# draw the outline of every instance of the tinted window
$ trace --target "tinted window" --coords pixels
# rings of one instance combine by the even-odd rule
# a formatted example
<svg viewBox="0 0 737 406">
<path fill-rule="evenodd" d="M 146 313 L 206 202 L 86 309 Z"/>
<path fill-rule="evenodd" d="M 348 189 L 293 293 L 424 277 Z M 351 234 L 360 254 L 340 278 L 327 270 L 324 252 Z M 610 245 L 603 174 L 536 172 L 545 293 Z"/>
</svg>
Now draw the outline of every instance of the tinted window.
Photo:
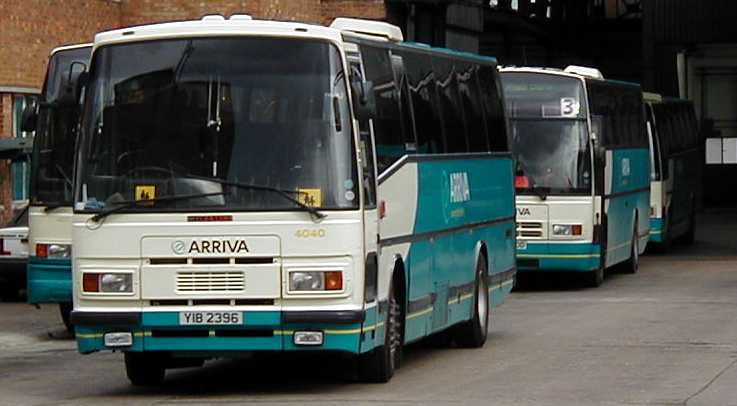
<svg viewBox="0 0 737 406">
<path fill-rule="evenodd" d="M 479 66 L 475 64 L 462 62 L 456 64 L 460 68 L 457 76 L 458 80 L 458 87 L 465 120 L 469 144 L 469 150 L 472 152 L 480 152 L 489 151 L 488 140 L 478 79 L 478 74 Z"/>
<path fill-rule="evenodd" d="M 384 49 L 366 46 L 361 46 L 361 52 L 367 81 L 373 82 L 377 110 L 376 115 L 373 119 L 378 173 L 382 172 L 397 160 L 406 154 L 404 136 L 400 122 L 400 116 L 398 100 L 398 90 L 393 71 L 391 58 L 388 50 Z"/>
<path fill-rule="evenodd" d="M 432 63 L 435 74 L 437 95 L 445 145 L 445 152 L 453 153 L 468 152 L 468 146 L 456 81 L 456 73 L 453 61 L 444 57 L 433 57 Z"/>
<path fill-rule="evenodd" d="M 417 141 L 417 152 L 422 153 L 443 153 L 444 149 L 440 124 L 435 105 L 435 81 L 430 56 L 420 53 L 400 51 L 395 53 L 403 58 L 409 94 L 415 119 L 414 121 Z"/>
<path fill-rule="evenodd" d="M 587 81 L 588 94 L 591 114 L 601 120 L 602 125 L 600 137 L 602 145 L 609 147 L 626 147 L 648 148 L 648 140 L 644 129 L 642 96 L 639 86 L 622 85 L 596 81 Z"/>
<path fill-rule="evenodd" d="M 480 65 L 478 75 L 482 102 L 490 146 L 492 151 L 503 152 L 509 151 L 509 143 L 505 116 L 502 101 L 502 97 L 501 88 L 498 81 L 498 75 L 495 66 Z"/>
</svg>

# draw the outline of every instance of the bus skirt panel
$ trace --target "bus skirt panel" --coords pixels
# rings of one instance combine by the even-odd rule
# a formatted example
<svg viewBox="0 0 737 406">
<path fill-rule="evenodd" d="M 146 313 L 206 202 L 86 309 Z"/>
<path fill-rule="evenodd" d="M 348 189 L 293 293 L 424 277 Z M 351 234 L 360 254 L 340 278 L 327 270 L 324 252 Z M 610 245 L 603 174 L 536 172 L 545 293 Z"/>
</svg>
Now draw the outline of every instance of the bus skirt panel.
<svg viewBox="0 0 737 406">
<path fill-rule="evenodd" d="M 665 225 L 663 219 L 655 217 L 650 217 L 650 241 L 657 243 L 662 243 L 665 238 Z"/>
<path fill-rule="evenodd" d="M 520 272 L 539 271 L 577 271 L 586 272 L 598 269 L 601 265 L 601 252 L 600 245 L 589 243 L 575 243 L 565 244 L 542 242 L 527 242 L 527 248 L 518 250 L 517 257 L 517 267 Z"/>
<path fill-rule="evenodd" d="M 244 324 L 237 326 L 206 326 L 198 327 L 180 326 L 179 321 L 179 312 L 148 312 L 140 313 L 140 322 L 126 326 L 112 326 L 80 325 L 76 326 L 76 336 L 79 353 L 88 353 L 114 349 L 105 346 L 104 335 L 111 332 L 131 332 L 134 340 L 131 346 L 116 349 L 127 351 L 166 351 L 174 354 L 197 353 L 206 356 L 224 356 L 241 352 L 266 351 L 337 351 L 357 354 L 370 351 L 383 342 L 383 322 L 377 322 L 376 306 L 366 312 L 364 321 L 352 323 L 283 323 L 283 312 L 275 311 L 243 311 Z M 294 345 L 294 333 L 299 331 L 323 331 L 323 345 Z"/>
<path fill-rule="evenodd" d="M 71 260 L 57 259 L 47 259 L 30 256 L 27 272 L 28 290 L 28 303 L 34 304 L 45 303 L 55 303 L 72 302 L 72 296 Z"/>
</svg>

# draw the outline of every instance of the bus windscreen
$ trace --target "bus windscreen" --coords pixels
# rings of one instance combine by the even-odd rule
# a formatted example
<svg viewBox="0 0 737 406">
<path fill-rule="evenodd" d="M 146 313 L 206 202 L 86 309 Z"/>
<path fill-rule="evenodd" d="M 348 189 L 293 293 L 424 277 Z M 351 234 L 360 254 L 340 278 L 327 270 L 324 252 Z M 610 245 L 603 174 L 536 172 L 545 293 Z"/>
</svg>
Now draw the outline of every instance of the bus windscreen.
<svg viewBox="0 0 737 406">
<path fill-rule="evenodd" d="M 325 41 L 263 38 L 195 38 L 191 39 L 151 41 L 103 47 L 95 53 L 90 72 L 90 81 L 82 125 L 83 134 L 78 209 L 93 211 L 107 209 L 121 202 L 146 201 L 129 208 L 134 211 L 179 210 L 241 210 L 245 211 L 300 210 L 298 200 L 312 207 L 324 209 L 352 209 L 358 207 L 359 197 L 346 78 L 337 48 Z"/>
<path fill-rule="evenodd" d="M 505 72 L 501 74 L 508 114 L 511 122 L 512 140 L 512 150 L 518 162 L 517 173 L 517 188 L 519 193 L 574 194 L 586 194 L 591 192 L 591 157 L 584 88 L 580 80 L 568 77 L 533 73 L 517 73 Z"/>
</svg>

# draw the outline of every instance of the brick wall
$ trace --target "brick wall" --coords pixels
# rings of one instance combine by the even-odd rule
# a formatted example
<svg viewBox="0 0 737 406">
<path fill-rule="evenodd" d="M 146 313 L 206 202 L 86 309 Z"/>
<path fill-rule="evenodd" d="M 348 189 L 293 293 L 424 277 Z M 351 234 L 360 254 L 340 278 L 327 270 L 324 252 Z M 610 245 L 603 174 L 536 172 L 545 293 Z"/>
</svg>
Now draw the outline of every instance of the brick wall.
<svg viewBox="0 0 737 406">
<path fill-rule="evenodd" d="M 53 48 L 59 45 L 91 41 L 95 32 L 120 26 L 120 3 L 107 0 L 0 0 L 0 65 L 0 86 L 12 86 L 38 88 L 42 86 L 48 55 Z"/>
<path fill-rule="evenodd" d="M 0 160 L 0 186 L 0 225 L 4 224 L 12 218 L 12 203 L 11 174 L 9 161 Z M 0 93 L 0 138 L 6 138 L 10 137 L 12 125 L 10 118 L 12 109 L 12 96 L 9 94 Z"/>
<path fill-rule="evenodd" d="M 363 0 L 359 1 L 353 0 L 321 0 L 321 8 L 322 18 L 321 23 L 327 25 L 336 17 L 358 17 L 368 19 L 382 20 L 386 18 L 386 10 L 383 0 Z"/>
<path fill-rule="evenodd" d="M 126 0 L 123 6 L 123 24 L 128 25 L 137 25 L 163 21 L 182 20 L 199 18 L 206 14 L 221 14 L 227 16 L 235 13 L 250 14 L 257 18 L 314 22 L 321 22 L 320 0 L 210 0 L 206 2 L 190 2 L 179 0 Z"/>
<path fill-rule="evenodd" d="M 255 18 L 302 21 L 327 25 L 337 16 L 348 16 L 382 20 L 386 13 L 383 0 L 170 0 L 0 0 L 0 81 L 0 86 L 9 86 L 35 88 L 41 88 L 49 52 L 56 46 L 93 40 L 94 33 L 126 26 L 198 18 L 205 14 L 222 14 L 228 16 L 235 13 L 252 14 Z"/>
<path fill-rule="evenodd" d="M 137 25 L 155 22 L 179 20 L 198 18 L 205 14 L 221 14 L 227 16 L 236 13 L 250 14 L 256 18 L 282 20 L 299 21 L 323 24 L 328 24 L 337 16 L 349 16 L 376 19 L 381 19 L 385 18 L 384 0 L 210 0 L 206 2 L 175 0 L 124 0 L 122 14 L 123 25 Z"/>
</svg>

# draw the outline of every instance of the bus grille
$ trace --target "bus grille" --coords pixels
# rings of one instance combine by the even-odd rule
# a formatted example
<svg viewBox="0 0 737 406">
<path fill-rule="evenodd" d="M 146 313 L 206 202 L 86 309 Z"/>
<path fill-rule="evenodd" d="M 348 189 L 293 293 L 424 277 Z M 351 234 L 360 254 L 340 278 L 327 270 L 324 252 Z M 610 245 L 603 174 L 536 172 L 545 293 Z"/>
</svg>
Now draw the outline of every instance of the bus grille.
<svg viewBox="0 0 737 406">
<path fill-rule="evenodd" d="M 540 222 L 517 222 L 517 237 L 528 238 L 543 238 L 543 224 Z"/>
<path fill-rule="evenodd" d="M 177 293 L 204 293 L 239 292 L 244 291 L 245 287 L 244 272 L 224 272 L 178 272 L 176 282 Z"/>
</svg>

